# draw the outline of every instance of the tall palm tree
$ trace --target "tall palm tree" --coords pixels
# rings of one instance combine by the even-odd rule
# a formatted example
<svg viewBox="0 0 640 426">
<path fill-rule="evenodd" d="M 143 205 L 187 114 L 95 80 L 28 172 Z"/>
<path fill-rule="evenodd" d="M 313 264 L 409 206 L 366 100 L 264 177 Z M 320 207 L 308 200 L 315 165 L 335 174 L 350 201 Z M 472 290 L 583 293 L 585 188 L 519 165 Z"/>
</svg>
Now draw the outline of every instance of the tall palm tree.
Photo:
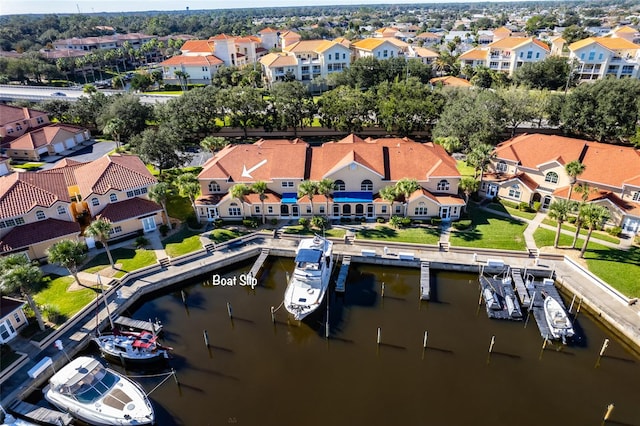
<svg viewBox="0 0 640 426">
<path fill-rule="evenodd" d="M 474 178 L 480 177 L 479 186 L 481 187 L 483 179 L 483 173 L 490 162 L 494 155 L 494 151 L 493 147 L 489 144 L 476 144 L 471 150 L 467 156 L 467 164 L 474 167 Z"/>
<path fill-rule="evenodd" d="M 470 195 L 478 190 L 479 186 L 479 182 L 474 178 L 470 176 L 465 176 L 460 180 L 459 187 L 465 195 L 465 200 L 467 204 L 469 201 Z"/>
<path fill-rule="evenodd" d="M 586 203 L 589 196 L 589 193 L 595 190 L 588 185 L 588 183 L 578 184 L 575 188 L 576 192 L 581 194 L 581 201 L 577 209 L 577 215 L 575 224 L 576 228 L 572 244 L 572 248 L 576 247 L 577 242 L 583 223 L 583 207 Z"/>
<path fill-rule="evenodd" d="M 389 203 L 389 218 L 393 217 L 392 216 L 393 204 L 397 196 L 397 191 L 396 186 L 390 185 L 382 188 L 379 192 L 380 197 Z"/>
<path fill-rule="evenodd" d="M 118 148 L 120 148 L 121 136 L 124 131 L 126 131 L 126 123 L 120 118 L 110 118 L 104 126 L 102 130 L 103 134 L 107 134 L 111 136 L 116 142 Z"/>
<path fill-rule="evenodd" d="M 44 331 L 45 327 L 41 313 L 31 295 L 35 288 L 42 280 L 42 271 L 38 266 L 32 263 L 22 254 L 12 254 L 7 256 L 0 258 L 0 288 L 3 293 L 12 293 L 18 290 L 27 300 L 36 317 L 40 330 Z"/>
<path fill-rule="evenodd" d="M 227 145 L 229 143 L 227 139 L 223 137 L 207 136 L 200 142 L 200 146 L 204 149 L 212 152 L 213 153 Z"/>
<path fill-rule="evenodd" d="M 316 194 L 318 194 L 318 183 L 314 181 L 307 180 L 302 182 L 299 184 L 297 194 L 298 198 L 303 198 L 301 197 L 308 196 L 311 206 L 311 216 L 313 216 L 314 212 L 313 199 Z"/>
<path fill-rule="evenodd" d="M 243 200 L 244 196 L 251 192 L 251 190 L 246 184 L 240 183 L 242 184 L 237 184 L 231 187 L 229 191 L 231 197 L 236 199 L 240 202 L 242 214 L 242 218 L 246 218 L 244 206 L 244 202 Z"/>
<path fill-rule="evenodd" d="M 163 209 L 165 219 L 163 223 L 169 223 L 169 216 L 167 210 L 167 203 L 170 196 L 172 192 L 171 186 L 166 182 L 160 182 L 154 186 L 150 189 L 148 194 L 150 199 L 161 205 Z"/>
<path fill-rule="evenodd" d="M 79 285 L 82 285 L 79 280 L 77 273 L 78 271 L 78 267 L 86 258 L 85 244 L 74 240 L 61 240 L 50 247 L 48 251 L 48 262 L 58 264 L 66 268 L 71 274 Z"/>
<path fill-rule="evenodd" d="M 266 223 L 266 217 L 264 205 L 264 202 L 266 198 L 266 194 L 267 186 L 266 182 L 262 181 L 257 181 L 251 185 L 251 191 L 258 194 L 261 204 L 262 221 L 263 225 Z"/>
<path fill-rule="evenodd" d="M 408 210 L 409 200 L 410 195 L 412 194 L 420 188 L 420 186 L 417 181 L 413 179 L 404 178 L 396 182 L 395 186 L 396 190 L 396 193 L 404 195 L 405 207 L 405 214 L 404 212 L 405 218 L 408 214 Z"/>
<path fill-rule="evenodd" d="M 112 228 L 112 223 L 104 219 L 95 220 L 85 229 L 84 234 L 87 236 L 92 237 L 99 241 L 103 244 L 107 254 L 111 267 L 114 267 L 114 262 L 108 246 L 108 241 Z"/>
<path fill-rule="evenodd" d="M 189 198 L 191 202 L 197 222 L 200 223 L 199 217 L 197 211 L 195 204 L 195 200 L 200 192 L 200 186 L 196 175 L 192 173 L 182 173 L 176 180 L 176 184 L 178 188 L 179 192 L 181 196 Z"/>
<path fill-rule="evenodd" d="M 317 194 L 325 196 L 326 206 L 325 211 L 327 219 L 329 218 L 329 198 L 332 193 L 334 189 L 334 181 L 329 178 L 324 178 L 318 182 L 317 187 Z"/>
<path fill-rule="evenodd" d="M 582 174 L 585 170 L 586 166 L 578 160 L 575 160 L 570 162 L 565 165 L 565 170 L 567 174 L 570 178 L 570 187 L 568 195 L 569 201 L 571 198 L 573 188 L 577 180 L 577 177 Z"/>
<path fill-rule="evenodd" d="M 610 219 L 610 213 L 604 206 L 593 204 L 586 204 L 581 208 L 584 222 L 588 228 L 588 232 L 584 243 L 580 252 L 580 257 L 583 258 L 591 236 L 594 229 L 602 226 Z"/>
<path fill-rule="evenodd" d="M 549 207 L 549 211 L 548 215 L 557 221 L 557 229 L 555 238 L 554 243 L 554 247 L 557 248 L 561 231 L 562 224 L 568 219 L 569 215 L 575 208 L 575 203 L 569 200 L 561 200 L 553 201 Z"/>
</svg>

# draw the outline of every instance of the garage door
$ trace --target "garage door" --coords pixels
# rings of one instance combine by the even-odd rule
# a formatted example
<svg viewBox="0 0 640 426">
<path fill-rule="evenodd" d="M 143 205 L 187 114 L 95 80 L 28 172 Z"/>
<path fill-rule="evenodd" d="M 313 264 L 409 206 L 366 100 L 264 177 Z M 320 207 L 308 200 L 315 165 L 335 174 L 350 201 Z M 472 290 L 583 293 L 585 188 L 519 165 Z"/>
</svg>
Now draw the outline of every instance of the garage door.
<svg viewBox="0 0 640 426">
<path fill-rule="evenodd" d="M 64 151 L 65 149 L 65 147 L 63 143 L 61 142 L 59 143 L 55 143 L 54 145 L 54 149 L 56 153 L 60 153 Z"/>
</svg>

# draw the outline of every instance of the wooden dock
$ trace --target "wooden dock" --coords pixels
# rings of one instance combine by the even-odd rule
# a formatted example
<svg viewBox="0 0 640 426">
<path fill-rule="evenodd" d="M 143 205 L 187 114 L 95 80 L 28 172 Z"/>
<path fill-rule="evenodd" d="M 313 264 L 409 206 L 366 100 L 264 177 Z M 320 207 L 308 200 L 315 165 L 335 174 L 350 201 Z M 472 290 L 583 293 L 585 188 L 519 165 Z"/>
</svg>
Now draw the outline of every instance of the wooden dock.
<svg viewBox="0 0 640 426">
<path fill-rule="evenodd" d="M 543 282 L 531 282 L 529 285 L 533 302 L 531 306 L 532 313 L 537 324 L 542 338 L 552 340 L 554 339 L 547 322 L 544 310 L 544 301 L 546 296 L 551 297 L 560 303 L 561 306 L 566 309 L 563 301 L 553 281 L 544 279 Z"/>
<path fill-rule="evenodd" d="M 420 268 L 421 272 L 420 281 L 420 300 L 430 300 L 430 262 L 426 261 L 422 261 Z"/>
<path fill-rule="evenodd" d="M 249 273 L 252 277 L 256 278 L 258 277 L 267 258 L 269 256 L 270 250 L 269 248 L 263 248 L 260 254 L 254 264 Z"/>
<path fill-rule="evenodd" d="M 66 426 L 72 423 L 73 419 L 70 414 L 38 406 L 22 401 L 17 401 L 12 405 L 10 406 L 9 410 L 17 416 L 40 424 Z"/>
<path fill-rule="evenodd" d="M 515 286 L 516 292 L 519 297 L 520 301 L 522 305 L 528 307 L 530 304 L 530 296 L 526 288 L 522 275 L 521 270 L 518 268 L 511 269 L 511 273 Z"/>
<path fill-rule="evenodd" d="M 344 292 L 349 269 L 351 260 L 351 256 L 343 256 L 342 261 L 338 276 L 336 283 L 336 289 L 335 287 L 336 292 Z"/>
<path fill-rule="evenodd" d="M 494 319 L 502 319 L 519 321 L 523 319 L 520 305 L 514 292 L 512 286 L 512 281 L 510 277 L 506 275 L 503 277 L 496 276 L 492 277 L 481 275 L 479 278 L 481 290 L 481 296 L 484 301 L 488 317 Z"/>
<path fill-rule="evenodd" d="M 149 321 L 138 320 L 130 318 L 123 316 L 118 316 L 113 322 L 117 325 L 124 327 L 132 331 L 136 330 L 139 331 L 148 331 L 155 334 L 159 334 L 162 330 L 163 327 L 162 324 Z"/>
</svg>

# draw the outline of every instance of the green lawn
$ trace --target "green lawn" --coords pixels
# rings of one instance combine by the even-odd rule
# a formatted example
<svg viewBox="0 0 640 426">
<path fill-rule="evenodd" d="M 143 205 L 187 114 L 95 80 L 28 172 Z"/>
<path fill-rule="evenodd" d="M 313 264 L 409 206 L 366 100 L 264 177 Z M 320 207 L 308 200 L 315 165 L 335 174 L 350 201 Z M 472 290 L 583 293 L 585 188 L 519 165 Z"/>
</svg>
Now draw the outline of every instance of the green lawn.
<svg viewBox="0 0 640 426">
<path fill-rule="evenodd" d="M 460 174 L 464 177 L 464 176 L 468 176 L 473 177 L 475 172 L 474 168 L 470 166 L 468 166 L 465 160 L 457 160 L 457 168 Z"/>
<path fill-rule="evenodd" d="M 122 247 L 110 251 L 115 263 L 121 265 L 114 277 L 119 278 L 123 276 L 127 273 L 154 264 L 157 259 L 154 250 L 126 248 Z M 106 268 L 110 265 L 105 251 L 96 256 L 84 265 L 82 271 L 89 273 L 96 273 L 101 270 Z"/>
<path fill-rule="evenodd" d="M 620 239 L 616 237 L 612 236 L 605 232 L 599 231 L 593 231 L 591 238 L 594 239 L 598 239 L 616 244 L 620 244 Z M 572 225 L 565 222 L 562 226 L 562 229 L 575 233 L 576 227 Z M 547 218 L 545 218 L 542 223 L 550 226 L 557 227 L 557 221 Z M 588 233 L 588 229 L 581 228 L 580 235 L 585 237 Z"/>
<path fill-rule="evenodd" d="M 216 243 L 221 243 L 241 236 L 247 233 L 235 230 L 225 229 L 214 229 L 209 235 L 209 239 Z"/>
<path fill-rule="evenodd" d="M 306 229 L 299 225 L 292 225 L 284 228 L 284 234 L 309 235 L 322 234 L 322 231 L 317 229 Z M 346 232 L 344 229 L 336 228 L 331 228 L 324 231 L 325 237 L 343 238 Z"/>
<path fill-rule="evenodd" d="M 525 212 L 499 203 L 489 203 L 486 207 L 492 210 L 508 214 L 512 216 L 518 217 L 526 219 L 531 220 L 535 217 L 536 213 L 529 212 Z"/>
<path fill-rule="evenodd" d="M 469 208 L 472 219 L 472 225 L 471 229 L 464 231 L 458 231 L 452 230 L 450 240 L 451 246 L 476 247 L 512 250 L 525 250 L 526 246 L 523 234 L 527 224 L 517 220 L 500 217 L 484 210 L 480 210 L 470 203 Z"/>
<path fill-rule="evenodd" d="M 190 201 L 187 197 L 182 197 L 176 194 L 172 194 L 169 198 L 167 202 L 167 211 L 170 217 L 178 219 L 182 221 L 186 220 L 188 216 L 194 214 L 194 211 Z"/>
<path fill-rule="evenodd" d="M 438 244 L 440 237 L 440 232 L 438 228 L 432 227 L 420 227 L 401 229 L 396 229 L 392 227 L 384 225 L 379 225 L 374 229 L 362 229 L 357 231 L 357 238 L 368 239 L 383 241 L 405 242 L 410 243 L 433 244 Z"/>
<path fill-rule="evenodd" d="M 610 285 L 629 297 L 640 297 L 640 282 L 637 277 L 640 277 L 640 248 L 634 247 L 628 250 L 613 249 L 602 245 L 590 240 L 585 256 L 588 268 L 591 272 Z M 548 246 L 552 246 L 555 236 L 555 232 L 550 230 L 540 228 L 534 232 L 534 238 L 538 247 Z M 570 246 L 573 239 L 572 236 L 560 234 L 559 246 Z M 584 240 L 580 239 L 578 242 L 578 248 L 581 248 Z"/>
<path fill-rule="evenodd" d="M 40 169 L 45 163 L 37 162 L 25 162 L 27 163 L 19 164 L 12 164 L 11 167 L 15 169 L 19 169 L 27 171 L 35 171 Z"/>
<path fill-rule="evenodd" d="M 162 243 L 169 257 L 176 257 L 202 249 L 202 244 L 200 240 L 200 233 L 197 231 L 193 231 L 184 226 L 181 230 L 162 241 Z"/>
<path fill-rule="evenodd" d="M 75 282 L 73 276 L 66 276 L 60 277 L 51 275 L 44 278 L 46 282 L 46 287 L 34 295 L 34 299 L 38 305 L 50 305 L 56 308 L 59 312 L 62 320 L 70 318 L 88 304 L 95 300 L 96 292 L 90 288 L 83 288 L 79 290 L 68 291 L 69 286 Z"/>
</svg>

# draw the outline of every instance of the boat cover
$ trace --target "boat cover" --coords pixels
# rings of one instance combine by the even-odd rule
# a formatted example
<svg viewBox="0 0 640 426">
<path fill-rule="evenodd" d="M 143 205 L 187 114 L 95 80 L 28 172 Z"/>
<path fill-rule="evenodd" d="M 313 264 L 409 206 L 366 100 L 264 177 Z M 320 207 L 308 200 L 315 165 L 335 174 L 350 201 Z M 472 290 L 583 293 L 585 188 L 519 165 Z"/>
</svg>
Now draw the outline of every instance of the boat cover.
<svg viewBox="0 0 640 426">
<path fill-rule="evenodd" d="M 319 263 L 322 257 L 322 253 L 320 250 L 308 249 L 300 249 L 295 259 L 295 262 L 314 263 Z"/>
</svg>

